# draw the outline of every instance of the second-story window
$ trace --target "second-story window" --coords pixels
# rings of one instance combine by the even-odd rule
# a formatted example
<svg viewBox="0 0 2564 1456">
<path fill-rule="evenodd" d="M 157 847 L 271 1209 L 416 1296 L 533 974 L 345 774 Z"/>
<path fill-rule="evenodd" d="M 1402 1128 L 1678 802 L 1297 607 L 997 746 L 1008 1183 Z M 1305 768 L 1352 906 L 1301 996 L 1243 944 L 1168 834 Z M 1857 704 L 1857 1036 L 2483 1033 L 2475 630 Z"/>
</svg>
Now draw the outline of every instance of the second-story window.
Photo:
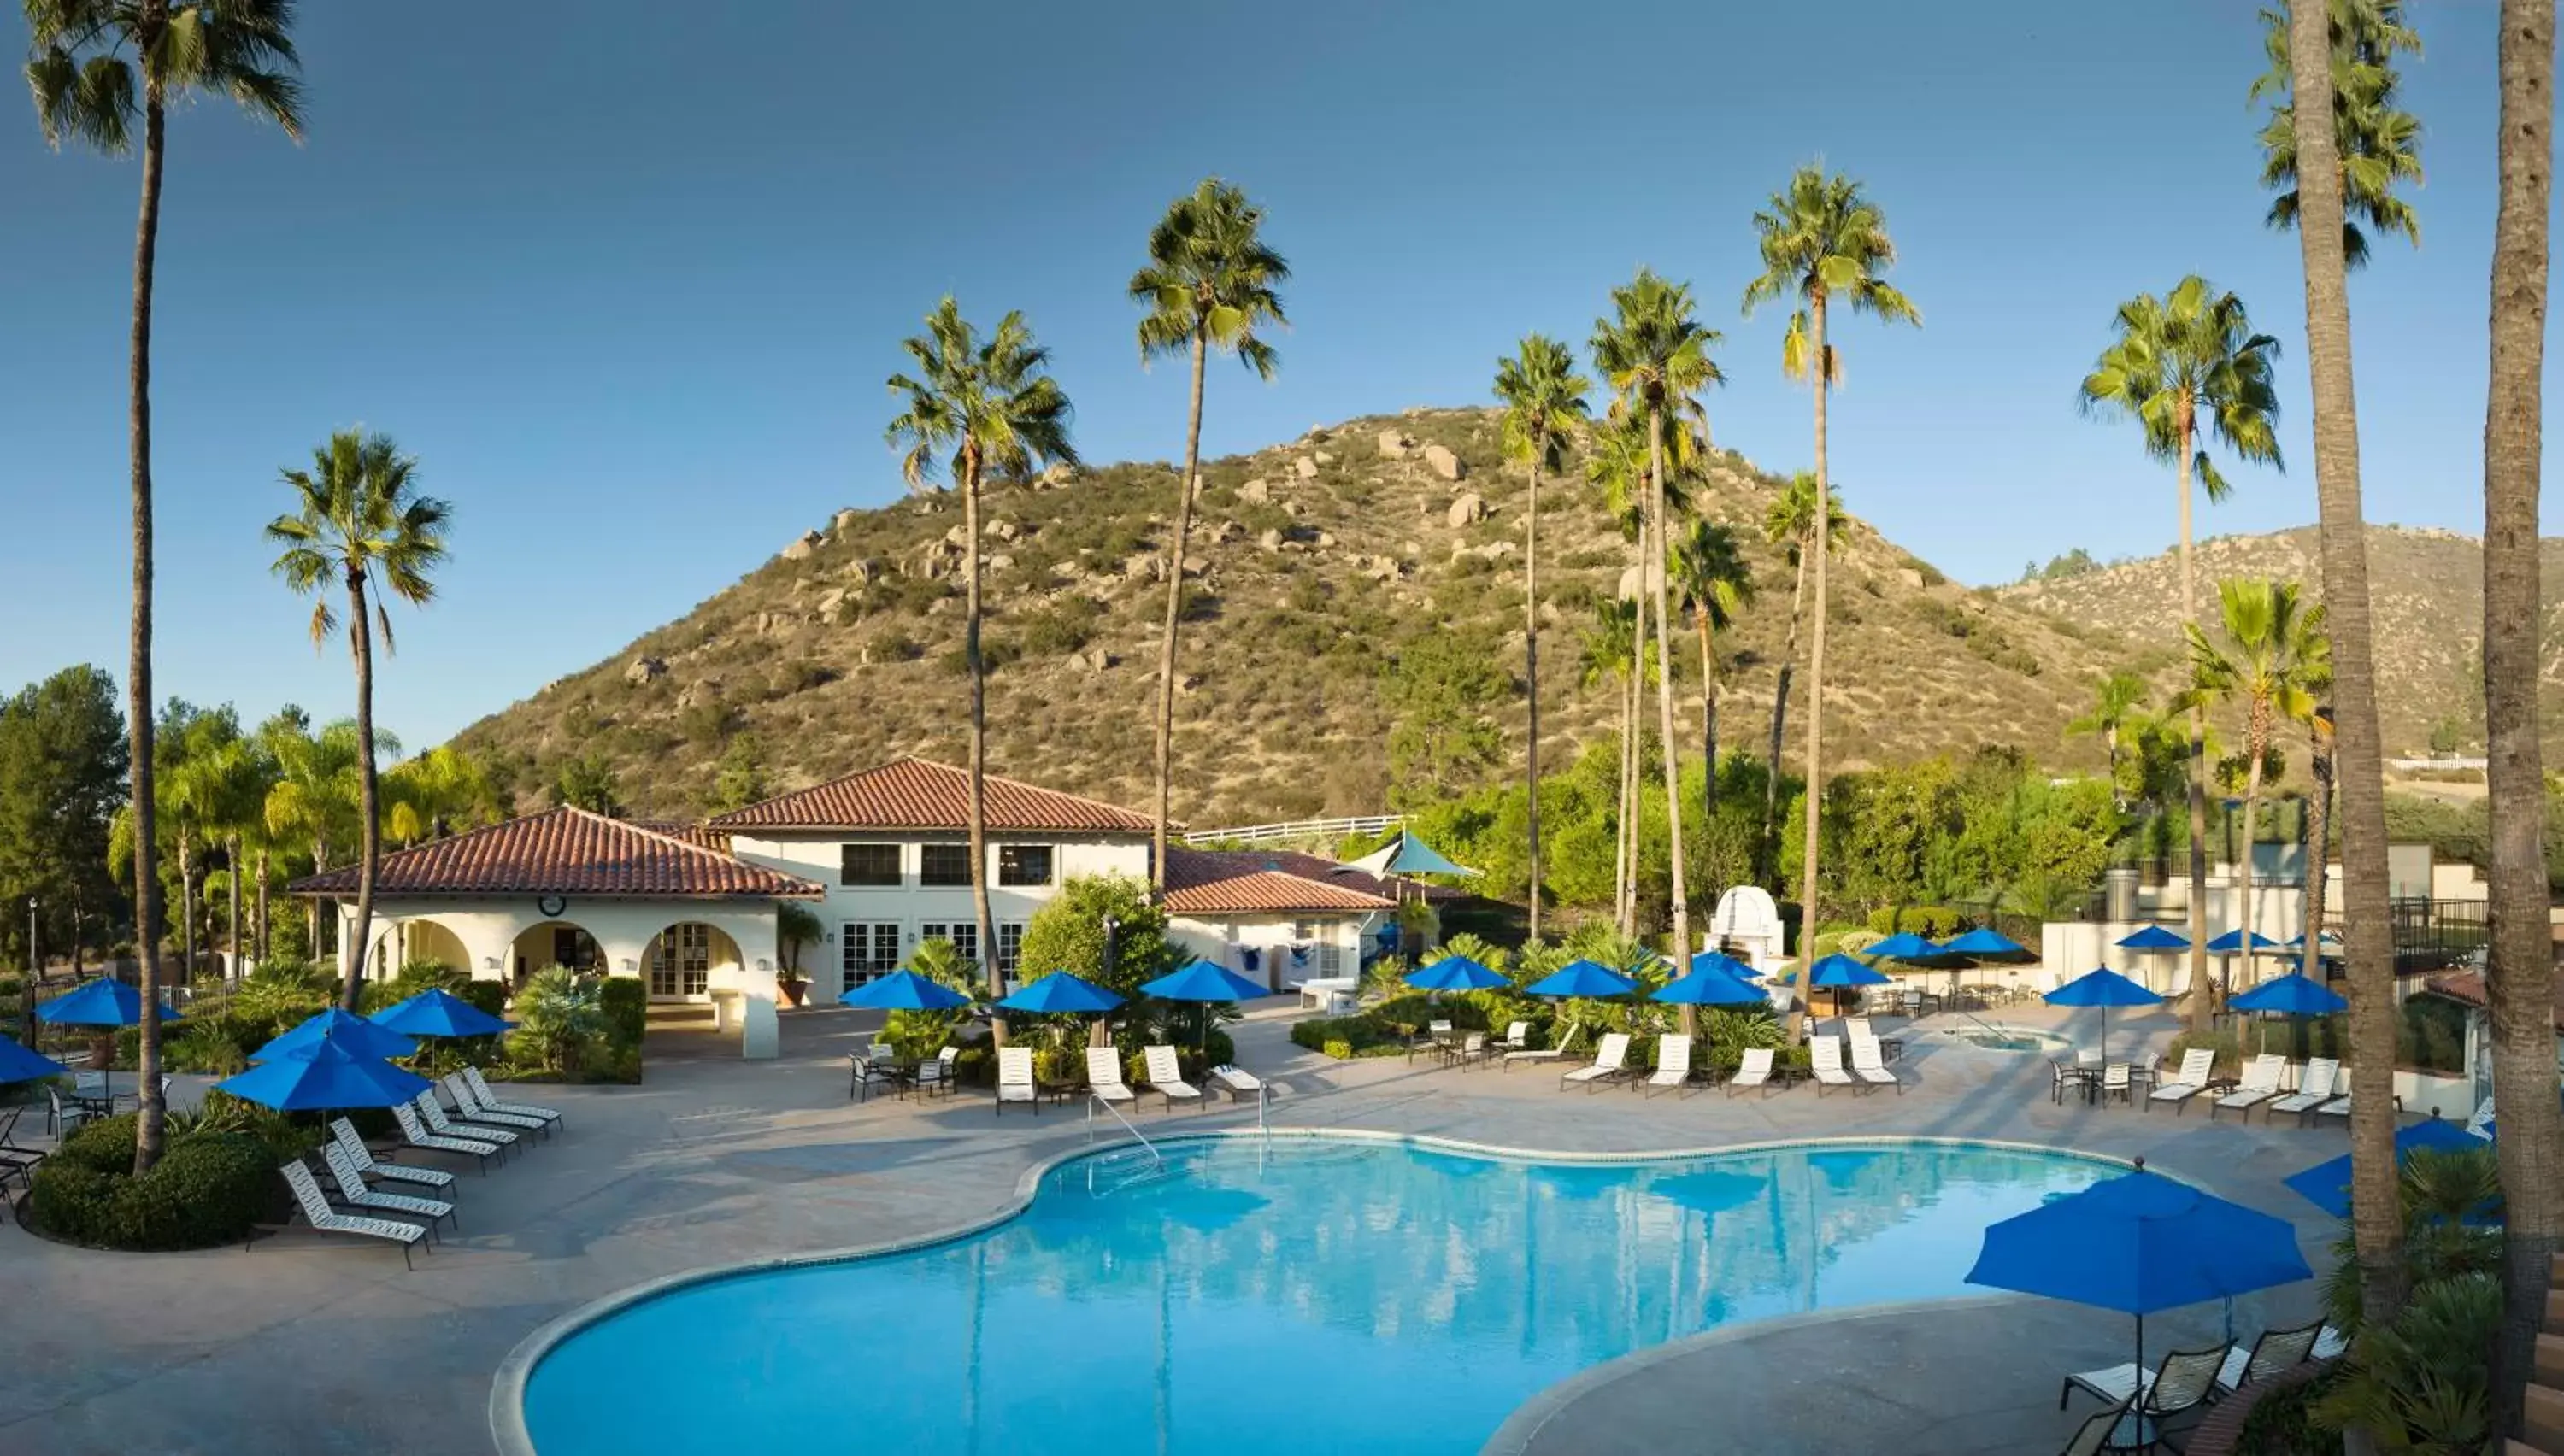
<svg viewBox="0 0 2564 1456">
<path fill-rule="evenodd" d="M 966 844 L 922 844 L 920 885 L 932 887 L 966 887 L 971 883 L 969 850 Z"/>
<path fill-rule="evenodd" d="M 1049 845 L 1001 845 L 998 850 L 998 884 L 1005 886 L 1027 887 L 1052 885 L 1054 875 L 1054 847 Z"/>
<path fill-rule="evenodd" d="M 895 887 L 902 883 L 900 848 L 896 843 L 867 843 L 841 845 L 841 884 L 846 886 Z"/>
</svg>

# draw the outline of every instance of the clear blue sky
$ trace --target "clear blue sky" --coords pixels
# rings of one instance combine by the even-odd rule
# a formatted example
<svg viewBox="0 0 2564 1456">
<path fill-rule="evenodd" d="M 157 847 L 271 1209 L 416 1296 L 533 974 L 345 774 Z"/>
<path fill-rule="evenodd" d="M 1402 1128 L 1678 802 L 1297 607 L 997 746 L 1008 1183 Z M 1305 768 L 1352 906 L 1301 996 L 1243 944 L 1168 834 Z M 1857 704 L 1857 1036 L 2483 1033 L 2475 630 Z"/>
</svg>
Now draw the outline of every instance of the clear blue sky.
<svg viewBox="0 0 2564 1456">
<path fill-rule="evenodd" d="M 1163 205 L 1208 171 L 1248 187 L 1296 270 L 1278 381 L 1213 375 L 1204 448 L 1234 452 L 1360 413 L 1483 401 L 1494 359 L 1531 328 L 1584 340 L 1608 289 L 1642 263 L 1697 285 L 1732 382 L 1709 401 L 1717 439 L 1775 470 L 1808 463 L 1808 396 L 1778 377 L 1782 313 L 1736 314 L 1755 258 L 1749 215 L 1798 163 L 1816 157 L 1864 179 L 1889 217 L 1922 330 L 1850 325 L 1832 435 L 1834 472 L 1860 514 L 1960 578 L 1988 582 L 2077 544 L 2104 556 L 2160 550 L 2174 534 L 2172 487 L 2123 426 L 2084 421 L 2071 403 L 2119 299 L 2203 271 L 2283 340 L 2286 475 L 2246 472 L 2203 531 L 2263 530 L 2313 519 L 2296 242 L 2265 230 L 2247 88 L 2263 52 L 2245 0 L 2107 6 L 1981 0 L 1960 12 L 1898 0 L 1845 0 L 1813 32 L 1793 7 L 1651 3 L 991 4 L 883 6 L 768 0 L 749 27 L 699 5 L 466 0 L 440 7 L 306 3 L 307 145 L 207 103 L 173 116 L 160 259 L 156 389 L 162 690 L 260 715 L 289 699 L 330 717 L 352 705 L 342 647 L 316 658 L 258 530 L 286 502 L 276 473 L 339 426 L 392 431 L 459 518 L 439 604 L 397 614 L 401 653 L 382 672 L 380 720 L 419 748 L 690 608 L 842 505 L 882 503 L 901 489 L 881 436 L 897 342 L 948 289 L 979 319 L 1019 307 L 1054 351 L 1090 459 L 1171 458 L 1181 446 L 1181 370 L 1138 368 L 1123 286 Z M 136 165 L 45 148 L 21 99 L 0 113 L 0 687 L 85 659 L 122 670 L 125 614 L 124 352 Z M 2425 127 L 2424 247 L 2387 243 L 2353 288 L 2371 519 L 2477 529 L 2493 111 L 2493 0 L 2417 5 L 2428 48 L 2407 85 Z"/>
</svg>

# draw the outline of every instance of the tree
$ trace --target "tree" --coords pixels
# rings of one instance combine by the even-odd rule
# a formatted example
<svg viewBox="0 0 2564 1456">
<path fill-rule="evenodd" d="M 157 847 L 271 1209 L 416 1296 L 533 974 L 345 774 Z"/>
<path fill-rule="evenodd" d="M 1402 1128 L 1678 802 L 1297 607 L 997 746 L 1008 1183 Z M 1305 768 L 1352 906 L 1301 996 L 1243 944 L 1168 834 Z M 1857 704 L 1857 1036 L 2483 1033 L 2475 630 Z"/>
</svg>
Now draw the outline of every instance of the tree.
<svg viewBox="0 0 2564 1456">
<path fill-rule="evenodd" d="M 741 733 L 730 741 L 719 764 L 711 807 L 714 814 L 729 813 L 773 796 L 774 788 L 759 741 L 753 734 Z"/>
<path fill-rule="evenodd" d="M 800 980 L 800 957 L 803 945 L 820 943 L 826 934 L 825 926 L 817 914 L 806 905 L 792 901 L 777 902 L 777 938 L 788 979 Z"/>
<path fill-rule="evenodd" d="M 2329 645 L 2323 634 L 2323 606 L 2303 603 L 2297 582 L 2238 578 L 2220 582 L 2221 625 L 2232 650 L 2218 647 L 2196 624 L 2185 624 L 2193 685 L 2178 699 L 2178 706 L 2203 711 L 2210 702 L 2241 703 L 2245 723 L 2244 809 L 2246 838 L 2237 858 L 2241 894 L 2240 925 L 2246 933 L 2246 962 L 2250 962 L 2248 936 L 2256 925 L 2252 844 L 2265 765 L 2279 725 L 2306 723 L 2315 713 L 2314 685 L 2330 681 Z"/>
<path fill-rule="evenodd" d="M 1628 887 L 1632 884 L 1631 833 L 1633 817 L 1631 801 L 1631 767 L 1635 745 L 1635 696 L 1639 665 L 1635 642 L 1643 620 L 1634 601 L 1617 597 L 1595 602 L 1595 620 L 1586 630 L 1580 663 L 1582 685 L 1590 689 L 1617 681 L 1621 710 L 1617 748 L 1618 764 L 1615 780 L 1613 916 L 1624 935 L 1630 916 Z"/>
<path fill-rule="evenodd" d="M 497 813 L 496 797 L 483 764 L 469 753 L 448 743 L 398 763 L 383 775 L 382 790 L 386 802 L 385 831 L 394 844 L 404 847 L 436 839 L 495 820 Z"/>
<path fill-rule="evenodd" d="M 1720 335 L 1697 320 L 1689 286 L 1671 284 L 1642 268 L 1630 284 L 1612 291 L 1613 318 L 1597 319 L 1592 344 L 1598 370 L 1615 392 L 1614 415 L 1644 421 L 1648 448 L 1647 518 L 1639 563 L 1639 589 L 1652 603 L 1652 625 L 1656 643 L 1660 751 L 1671 856 L 1671 904 L 1676 961 L 1685 964 L 1693 949 L 1685 879 L 1679 777 L 1673 725 L 1666 572 L 1667 524 L 1667 441 L 1691 438 L 1689 426 L 1703 415 L 1697 394 L 1724 379 L 1708 352 Z M 1690 1028 L 1696 1017 L 1687 1005 L 1683 1023 Z"/>
<path fill-rule="evenodd" d="M 2484 683 L 2490 836 L 2488 984 L 2495 1094 L 2500 1104 L 2501 1136 L 2495 1143 L 2506 1203 L 2502 1337 L 2496 1366 L 2497 1417 L 2503 1429 L 2523 1433 L 2522 1399 L 2546 1298 L 2549 1261 L 2564 1236 L 2564 1121 L 2555 1098 L 2554 973 L 2547 930 L 2549 891 L 2541 841 L 2544 788 L 2538 727 L 2543 617 L 2538 537 L 2544 337 L 2547 301 L 2556 36 L 2554 0 L 2502 0 L 2499 11 L 2498 205 L 2490 270 L 2488 394 L 2484 433 Z M 2352 788 L 2366 765 L 2344 741 L 2344 807 L 2353 812 Z"/>
<path fill-rule="evenodd" d="M 1705 771 L 1702 804 L 1703 821 L 1716 812 L 1717 717 L 1719 682 L 1713 633 L 1728 628 L 1755 591 L 1753 578 L 1731 527 L 1695 518 L 1673 543 L 1670 568 L 1684 608 L 1690 613 L 1698 637 L 1702 672 L 1702 719 Z"/>
<path fill-rule="evenodd" d="M 2143 678 L 2127 670 L 2114 670 L 2103 677 L 2096 686 L 2092 709 L 2065 724 L 2066 734 L 2097 733 L 2103 737 L 2108 771 L 2115 802 L 2125 803 L 2118 794 L 2122 734 L 2142 716 L 2147 689 Z"/>
<path fill-rule="evenodd" d="M 1745 308 L 1795 295 L 1801 302 L 1784 336 L 1784 373 L 1812 381 L 1814 402 L 1815 482 L 1814 520 L 1831 520 L 1827 500 L 1827 404 L 1830 388 L 1841 379 L 1839 360 L 1827 337 L 1828 306 L 1838 297 L 1856 312 L 1868 312 L 1884 321 L 1920 324 L 1920 314 L 1909 299 L 1882 278 L 1897 259 L 1880 210 L 1863 195 L 1856 181 L 1812 165 L 1801 168 L 1755 220 L 1765 272 L 1746 288 Z M 1803 840 L 1804 876 L 1801 943 L 1813 947 L 1817 913 L 1818 817 L 1822 780 L 1821 733 L 1827 610 L 1828 530 L 1812 532 L 1815 618 L 1810 647 L 1810 700 L 1806 776 L 1810 787 Z M 1803 1018 L 1786 1018 L 1794 1047 L 1803 1033 Z"/>
<path fill-rule="evenodd" d="M 1544 472 L 1562 469 L 1566 448 L 1592 417 L 1586 394 L 1589 384 L 1577 371 L 1568 346 L 1537 332 L 1524 337 L 1515 356 L 1500 358 L 1493 392 L 1505 405 L 1501 441 L 1505 457 L 1527 467 L 1528 493 L 1525 520 L 1525 674 L 1527 713 L 1526 784 L 1528 796 L 1527 825 L 1529 866 L 1528 933 L 1533 941 L 1540 939 L 1542 887 L 1539 807 L 1540 690 L 1538 664 L 1539 599 L 1537 582 L 1539 490 Z"/>
<path fill-rule="evenodd" d="M 1073 407 L 1048 369 L 1048 350 L 1037 345 L 1020 312 L 1008 312 L 984 341 L 960 312 L 956 300 L 948 294 L 926 318 L 927 332 L 902 341 L 917 372 L 892 374 L 887 385 L 905 406 L 885 432 L 890 444 L 902 450 L 902 473 L 912 489 L 927 489 L 941 472 L 959 489 L 963 507 L 965 604 L 963 654 L 969 683 L 968 813 L 971 887 L 980 947 L 996 946 L 986 883 L 984 659 L 981 648 L 982 613 L 980 492 L 986 474 L 1021 475 L 1038 464 L 1077 462 L 1068 434 Z M 985 965 L 991 997 L 1004 993 L 997 955 L 990 953 Z"/>
<path fill-rule="evenodd" d="M 78 666 L 62 670 L 0 702 L 0 906 L 9 910 L 5 932 L 14 940 L 27 927 L 21 912 L 32 898 L 40 905 L 42 945 L 69 949 L 78 967 L 80 928 L 85 921 L 104 921 L 119 907 L 119 890 L 107 867 L 107 835 L 128 774 L 126 732 L 111 677 L 95 667 Z M 19 946 L 31 959 L 39 947 Z"/>
<path fill-rule="evenodd" d="M 418 493 L 416 460 L 400 453 L 389 435 L 345 430 L 315 450 L 313 469 L 283 471 L 282 480 L 296 495 L 296 510 L 269 522 L 265 537 L 282 550 L 272 568 L 295 592 L 316 598 L 310 629 L 317 652 L 339 621 L 328 594 L 343 589 L 347 605 L 346 629 L 355 675 L 360 853 L 358 890 L 341 1004 L 355 1011 L 369 949 L 375 880 L 380 856 L 381 821 L 373 725 L 374 634 L 379 631 L 385 653 L 395 650 L 386 594 L 423 608 L 435 597 L 434 572 L 446 557 L 444 532 L 452 512 L 447 502 Z"/>
<path fill-rule="evenodd" d="M 205 0 L 187 5 L 165 0 L 24 0 L 31 36 L 26 74 L 45 140 L 57 149 L 68 135 L 111 155 L 127 152 L 136 115 L 142 123 L 140 196 L 135 240 L 130 341 L 128 430 L 130 458 L 132 596 L 127 689 L 129 799 L 138 818 L 133 883 L 136 926 L 154 927 L 160 918 L 154 840 L 152 634 L 153 539 L 150 413 L 151 316 L 168 105 L 202 95 L 224 94 L 247 110 L 273 120 L 297 141 L 302 133 L 290 0 Z M 142 1015 L 137 1028 L 138 1104 L 135 1173 L 155 1163 L 164 1144 L 166 1109 L 160 1086 L 158 946 L 146 930 L 136 936 Z"/>
<path fill-rule="evenodd" d="M 1810 550 L 1817 508 L 1816 480 L 1812 473 L 1799 472 L 1768 507 L 1763 526 L 1766 541 L 1784 545 L 1795 575 L 1789 630 L 1778 668 L 1768 752 L 1771 771 L 1767 776 L 1763 819 L 1758 846 L 1758 878 L 1771 879 L 1776 838 L 1779 774 L 1785 742 L 1786 717 L 1805 606 Z M 1825 508 L 1828 547 L 1841 544 L 1848 524 L 1838 491 L 1828 490 Z"/>
<path fill-rule="evenodd" d="M 627 810 L 620 796 L 618 779 L 610 759 L 600 751 L 571 757 L 562 762 L 550 787 L 550 795 L 553 805 L 575 807 L 607 817 L 621 818 Z"/>
<path fill-rule="evenodd" d="M 2137 421 L 2147 455 L 2174 464 L 2177 474 L 2183 609 L 2185 629 L 2199 622 L 2192 526 L 2192 481 L 2195 474 L 2211 502 L 2223 500 L 2230 489 L 2201 440 L 2202 425 L 2244 461 L 2281 467 L 2275 432 L 2278 407 L 2270 376 L 2278 341 L 2250 331 L 2248 314 L 2235 294 L 2216 294 L 2203 278 L 2186 276 L 2164 299 L 2145 293 L 2120 306 L 2113 320 L 2116 334 L 2078 390 L 2078 406 L 2088 414 L 2117 414 Z M 2206 725 L 2204 708 L 2191 713 L 2189 936 L 2193 1031 L 2210 1030 L 2213 1000 L 2206 971 Z"/>
<path fill-rule="evenodd" d="M 1619 524 L 1639 562 L 1623 599 L 1630 604 L 1623 641 L 1626 663 L 1622 679 L 1615 858 L 1620 870 L 1615 882 L 1614 923 L 1622 936 L 1634 935 L 1640 721 L 1644 687 L 1650 676 L 1642 669 L 1649 629 L 1641 602 L 1649 576 L 1644 564 L 1651 437 L 1644 418 L 1615 414 L 1610 427 L 1602 433 L 1586 463 L 1587 480 L 1602 492 L 1606 514 Z"/>
<path fill-rule="evenodd" d="M 1151 870 L 1154 885 L 1165 887 L 1172 777 L 1172 743 L 1178 638 L 1183 602 L 1183 564 L 1199 478 L 1199 443 L 1207 356 L 1214 349 L 1232 352 L 1262 379 L 1272 378 L 1279 354 L 1257 330 L 1286 323 L 1278 288 L 1290 278 L 1287 262 L 1260 236 L 1265 214 L 1237 186 L 1210 176 L 1173 203 L 1150 233 L 1147 263 L 1128 284 L 1130 298 L 1148 311 L 1137 329 L 1142 360 L 1180 353 L 1190 356 L 1190 386 L 1183 468 L 1165 567 L 1167 598 L 1160 647 L 1155 753 L 1155 799 Z"/>
<path fill-rule="evenodd" d="M 1035 975 L 1065 970 L 1131 998 L 1140 985 L 1178 966 L 1179 949 L 1167 939 L 1168 918 L 1163 906 L 1152 899 L 1147 885 L 1133 876 L 1070 876 L 1057 895 L 1043 905 L 1028 922 L 1021 947 L 1021 962 Z"/>
<path fill-rule="evenodd" d="M 1488 712 L 1512 687 L 1486 642 L 1438 630 L 1419 635 L 1400 648 L 1383 686 L 1392 723 L 1388 741 L 1394 803 L 1417 804 L 1449 796 L 1474 786 L 1502 754 L 1502 733 Z"/>
<path fill-rule="evenodd" d="M 2420 36 L 2404 23 L 2402 0 L 2329 0 L 2325 22 L 2326 83 L 2334 121 L 2331 150 L 2337 181 L 2331 194 L 2343 204 L 2339 252 L 2345 269 L 2361 268 L 2370 256 L 2365 226 L 2419 243 L 2418 212 L 2393 190 L 2399 182 L 2422 180 L 2419 119 L 2397 106 L 2400 76 L 2393 64 L 2398 53 L 2421 54 Z M 2264 152 L 2263 185 L 2277 191 L 2266 217 L 2271 228 L 2293 229 L 2301 209 L 2290 32 L 2292 6 L 2284 4 L 2260 12 L 2269 67 L 2250 87 L 2246 101 L 2276 98 L 2260 136 Z"/>
<path fill-rule="evenodd" d="M 353 721 L 340 720 L 313 734 L 307 715 L 291 705 L 262 725 L 258 732 L 267 753 L 276 760 L 277 776 L 268 793 L 263 818 L 269 842 L 285 851 L 307 855 L 315 873 L 334 867 L 333 853 L 358 837 L 358 745 Z M 315 955 L 320 949 L 319 901 L 306 901 L 306 945 Z M 391 740 L 387 734 L 377 734 L 378 752 Z"/>
</svg>

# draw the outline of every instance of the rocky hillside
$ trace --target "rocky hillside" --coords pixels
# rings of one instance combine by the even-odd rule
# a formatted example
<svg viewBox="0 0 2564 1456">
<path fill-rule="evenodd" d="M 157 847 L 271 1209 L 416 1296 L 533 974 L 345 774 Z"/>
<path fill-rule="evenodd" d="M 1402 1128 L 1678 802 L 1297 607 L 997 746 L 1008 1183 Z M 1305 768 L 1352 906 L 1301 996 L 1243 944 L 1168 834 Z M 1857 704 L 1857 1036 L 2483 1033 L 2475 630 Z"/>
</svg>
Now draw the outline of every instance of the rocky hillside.
<svg viewBox="0 0 2564 1456">
<path fill-rule="evenodd" d="M 1520 674 L 1524 475 L 1499 463 L 1496 416 L 1463 409 L 1362 419 L 1207 466 L 1188 571 L 1200 587 L 1185 632 L 1175 813 L 1195 825 L 1378 810 L 1388 796 L 1384 683 L 1401 649 L 1429 633 L 1480 644 L 1491 659 Z M 594 750 L 611 757 L 635 812 L 696 813 L 711 799 L 718 761 L 736 734 L 753 733 L 777 788 L 795 787 L 903 752 L 957 759 L 963 753 L 958 504 L 927 497 L 835 515 L 689 614 L 464 731 L 460 742 L 490 755 L 529 804 L 564 758 Z M 1164 464 L 1121 464 L 1001 486 L 988 499 L 991 766 L 999 771 L 1136 805 L 1145 804 L 1163 538 L 1175 473 Z M 1856 520 L 1836 563 L 1827 741 L 1847 764 L 2008 742 L 2058 765 L 2096 761 L 2091 742 L 2059 740 L 2097 671 L 2135 652 L 2118 631 L 2087 625 L 2057 599 L 2013 597 L 1958 586 Z M 1600 737 L 1613 717 L 1613 692 L 1583 684 L 1579 651 L 1596 602 L 1623 588 L 1628 551 L 1578 474 L 1542 493 L 1544 722 L 1554 742 Z M 1760 595 L 1723 641 L 1727 742 L 1761 740 L 1791 608 L 1792 568 L 1758 528 L 1777 484 L 1732 456 L 1716 466 L 1704 506 L 1745 535 Z M 1698 644 L 1686 627 L 1675 645 L 1683 723 L 1697 725 Z M 1513 745 L 1521 738 L 1519 699 L 1496 714 Z"/>
</svg>

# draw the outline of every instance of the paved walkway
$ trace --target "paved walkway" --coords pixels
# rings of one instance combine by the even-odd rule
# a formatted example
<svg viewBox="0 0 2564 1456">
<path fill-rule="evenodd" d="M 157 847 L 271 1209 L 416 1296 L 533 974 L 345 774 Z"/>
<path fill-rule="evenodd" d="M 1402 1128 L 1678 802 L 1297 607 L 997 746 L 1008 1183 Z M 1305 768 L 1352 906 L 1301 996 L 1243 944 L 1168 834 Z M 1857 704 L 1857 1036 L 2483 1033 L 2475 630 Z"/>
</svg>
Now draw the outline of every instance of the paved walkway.
<svg viewBox="0 0 2564 1456">
<path fill-rule="evenodd" d="M 673 1059 L 652 1065 L 643 1087 L 525 1089 L 568 1115 L 563 1135 L 484 1176 L 462 1173 L 461 1233 L 408 1273 L 388 1248 L 304 1234 L 193 1255 L 116 1255 L 61 1247 L 0 1225 L 0 1452 L 333 1452 L 484 1456 L 492 1372 L 512 1348 L 548 1319 L 644 1280 L 705 1266 L 937 1233 L 1006 1204 L 1027 1167 L 1087 1141 L 1078 1113 L 994 1117 L 985 1095 L 949 1101 L 847 1103 L 843 1052 L 864 1022 L 851 1012 L 787 1016 L 782 1060 Z M 2297 1220 L 2310 1258 L 2320 1258 L 2331 1227 L 2276 1180 L 2343 1145 L 2341 1131 L 2049 1105 L 2044 1061 L 1918 1038 L 1902 1063 L 1916 1084 L 1906 1095 L 1816 1097 L 1808 1087 L 1770 1098 L 1560 1096 L 1553 1074 L 1438 1071 L 1392 1059 L 1338 1065 L 1291 1047 L 1278 1011 L 1237 1027 L 1241 1063 L 1279 1073 L 1276 1123 L 1427 1134 L 1535 1149 L 1601 1151 L 1705 1147 L 1774 1138 L 1898 1134 L 2020 1141 L 2132 1156 Z M 1496 1448 L 1543 1452 L 1701 1449 L 1705 1421 L 1724 1407 L 1716 1450 L 2054 1450 L 2073 1422 L 2052 1408 L 2059 1363 L 2124 1357 L 2125 1321 L 2030 1300 L 1752 1328 L 1649 1365 L 1644 1354 L 1580 1378 L 1606 1381 L 1600 1419 L 1555 1402 L 1519 1417 Z M 2237 1305 L 2239 1329 L 2303 1314 L 2312 1288 Z M 1146 1126 L 1235 1126 L 1253 1110 L 1148 1115 Z M 2169 1320 L 2149 1327 L 2149 1341 L 2204 1333 Z M 2121 1039 L 2169 1031 L 2121 1020 Z"/>
</svg>

